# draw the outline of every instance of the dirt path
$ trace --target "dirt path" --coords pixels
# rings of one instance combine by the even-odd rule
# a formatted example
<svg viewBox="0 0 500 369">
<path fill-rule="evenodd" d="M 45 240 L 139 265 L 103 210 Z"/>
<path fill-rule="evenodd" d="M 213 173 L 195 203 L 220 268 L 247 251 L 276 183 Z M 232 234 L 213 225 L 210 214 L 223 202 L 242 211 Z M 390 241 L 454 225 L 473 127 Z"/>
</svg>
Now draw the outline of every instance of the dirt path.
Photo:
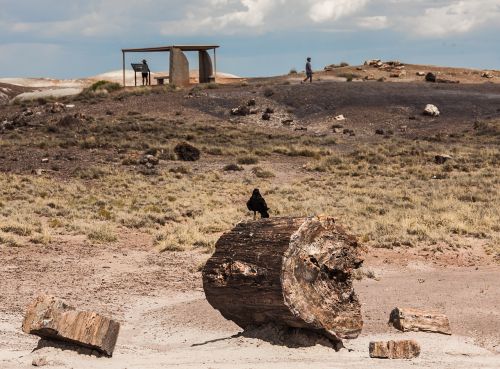
<svg viewBox="0 0 500 369">
<path fill-rule="evenodd" d="M 38 247 L 16 249 L 0 247 L 2 291 L 0 303 L 0 369 L 30 368 L 33 358 L 46 357 L 51 368 L 235 368 L 302 368 L 313 365 L 319 368 L 499 368 L 500 312 L 497 304 L 500 299 L 500 290 L 495 283 L 500 277 L 499 266 L 461 267 L 440 267 L 407 257 L 407 262 L 386 264 L 386 258 L 368 256 L 366 264 L 379 280 L 365 279 L 355 283 L 363 305 L 365 328 L 360 339 L 345 342 L 349 349 L 336 352 L 322 346 L 295 348 L 276 346 L 262 340 L 238 336 L 240 329 L 220 316 L 205 300 L 197 267 L 208 255 L 191 252 L 158 254 L 145 246 L 144 236 L 128 235 L 128 244 L 103 247 L 89 246 L 77 239 L 67 240 L 65 246 L 42 250 Z M 37 339 L 21 333 L 20 328 L 24 307 L 38 292 L 48 292 L 67 299 L 77 306 L 111 314 L 123 323 L 114 358 L 110 359 L 91 356 L 85 349 L 77 353 L 72 347 Z M 390 310 L 396 306 L 433 307 L 448 314 L 452 323 L 453 336 L 397 332 L 386 325 Z M 383 361 L 368 359 L 368 344 L 371 340 L 416 338 L 422 346 L 422 357 L 412 361 Z"/>
</svg>

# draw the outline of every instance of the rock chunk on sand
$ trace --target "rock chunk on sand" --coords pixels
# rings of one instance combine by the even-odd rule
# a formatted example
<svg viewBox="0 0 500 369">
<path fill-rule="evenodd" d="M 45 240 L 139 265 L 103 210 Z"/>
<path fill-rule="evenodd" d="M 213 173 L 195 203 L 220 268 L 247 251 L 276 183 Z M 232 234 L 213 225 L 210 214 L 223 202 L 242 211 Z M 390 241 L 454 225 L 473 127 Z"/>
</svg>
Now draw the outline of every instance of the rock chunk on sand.
<svg viewBox="0 0 500 369">
<path fill-rule="evenodd" d="M 395 308 L 391 313 L 389 323 L 393 325 L 395 328 L 404 332 L 409 331 L 419 331 L 439 333 L 451 335 L 451 330 L 449 320 L 447 316 L 443 314 L 416 309 L 406 308 Z"/>
<path fill-rule="evenodd" d="M 403 340 L 401 341 L 392 341 L 370 342 L 369 347 L 369 353 L 371 358 L 390 359 L 410 359 L 418 357 L 420 353 L 420 345 L 416 341 L 412 340 Z"/>
<path fill-rule="evenodd" d="M 183 161 L 196 161 L 200 159 L 200 150 L 186 142 L 182 142 L 182 143 L 177 144 L 174 149 L 174 151 L 179 159 Z"/>
<path fill-rule="evenodd" d="M 445 154 L 440 154 L 435 156 L 434 160 L 436 164 L 443 164 L 447 162 L 448 160 L 452 160 L 452 156 Z"/>
<path fill-rule="evenodd" d="M 108 356 L 112 356 L 118 336 L 120 325 L 118 322 L 93 312 L 78 311 L 61 300 L 55 297 L 41 295 L 29 306 L 22 325 L 22 330 L 26 333 L 36 335 L 40 337 L 73 343 L 74 344 L 93 349 Z"/>
<path fill-rule="evenodd" d="M 427 104 L 424 110 L 423 114 L 425 115 L 432 116 L 436 117 L 440 115 L 440 111 L 439 110 L 436 106 L 431 104 Z"/>
</svg>

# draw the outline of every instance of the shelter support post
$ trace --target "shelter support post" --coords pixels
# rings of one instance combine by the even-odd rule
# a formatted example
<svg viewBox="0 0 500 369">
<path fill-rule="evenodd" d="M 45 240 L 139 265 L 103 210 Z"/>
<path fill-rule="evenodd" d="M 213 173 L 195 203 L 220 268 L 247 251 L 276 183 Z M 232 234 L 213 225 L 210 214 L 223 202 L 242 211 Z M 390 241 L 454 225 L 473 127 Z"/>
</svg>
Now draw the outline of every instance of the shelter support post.
<svg viewBox="0 0 500 369">
<path fill-rule="evenodd" d="M 126 83 L 125 68 L 125 52 L 122 51 L 122 59 L 123 75 L 123 87 L 126 87 Z"/>
<path fill-rule="evenodd" d="M 213 76 L 213 71 L 212 62 L 209 54 L 208 51 L 203 50 L 199 50 L 199 83 L 207 83 L 211 82 L 212 74 Z"/>
<path fill-rule="evenodd" d="M 213 49 L 214 53 L 214 73 L 213 75 L 214 81 L 216 84 L 217 76 L 217 65 L 216 52 L 216 48 Z"/>
<path fill-rule="evenodd" d="M 189 63 L 187 58 L 181 49 L 176 47 L 172 47 L 170 51 L 170 74 L 169 72 L 170 83 L 176 86 L 183 87 L 189 86 L 190 79 L 189 78 Z"/>
</svg>

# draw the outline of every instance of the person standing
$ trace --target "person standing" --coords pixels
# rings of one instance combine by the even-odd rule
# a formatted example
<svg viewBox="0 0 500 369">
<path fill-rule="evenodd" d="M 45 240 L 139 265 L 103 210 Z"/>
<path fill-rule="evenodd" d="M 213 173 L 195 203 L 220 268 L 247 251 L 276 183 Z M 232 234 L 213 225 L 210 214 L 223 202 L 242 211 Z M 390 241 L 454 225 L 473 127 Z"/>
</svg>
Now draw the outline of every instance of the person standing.
<svg viewBox="0 0 500 369">
<path fill-rule="evenodd" d="M 142 85 L 148 85 L 149 83 L 149 74 L 150 72 L 149 67 L 146 60 L 144 59 L 142 62 L 143 66 L 142 67 Z"/>
<path fill-rule="evenodd" d="M 303 81 L 303 82 L 307 82 L 309 80 L 310 83 L 312 83 L 312 76 L 313 74 L 311 62 L 311 58 L 309 57 L 307 58 L 306 67 L 306 77 Z"/>
</svg>

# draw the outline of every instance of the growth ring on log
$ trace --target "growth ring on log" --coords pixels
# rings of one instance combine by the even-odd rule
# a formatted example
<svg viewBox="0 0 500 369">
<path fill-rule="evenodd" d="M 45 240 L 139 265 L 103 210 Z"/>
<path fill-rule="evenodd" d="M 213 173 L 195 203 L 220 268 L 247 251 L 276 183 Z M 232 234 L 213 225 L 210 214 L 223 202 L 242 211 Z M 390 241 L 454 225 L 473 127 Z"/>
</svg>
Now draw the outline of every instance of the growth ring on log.
<svg viewBox="0 0 500 369">
<path fill-rule="evenodd" d="M 345 338 L 357 338 L 363 326 L 360 303 L 353 289 L 351 274 L 353 270 L 361 266 L 360 248 L 356 239 L 350 235 L 330 217 L 294 218 L 286 217 L 239 223 L 233 230 L 223 235 L 216 244 L 216 250 L 203 269 L 203 283 L 206 296 L 210 304 L 226 318 L 245 328 L 271 323 L 291 327 L 315 330 L 334 340 Z"/>
</svg>

